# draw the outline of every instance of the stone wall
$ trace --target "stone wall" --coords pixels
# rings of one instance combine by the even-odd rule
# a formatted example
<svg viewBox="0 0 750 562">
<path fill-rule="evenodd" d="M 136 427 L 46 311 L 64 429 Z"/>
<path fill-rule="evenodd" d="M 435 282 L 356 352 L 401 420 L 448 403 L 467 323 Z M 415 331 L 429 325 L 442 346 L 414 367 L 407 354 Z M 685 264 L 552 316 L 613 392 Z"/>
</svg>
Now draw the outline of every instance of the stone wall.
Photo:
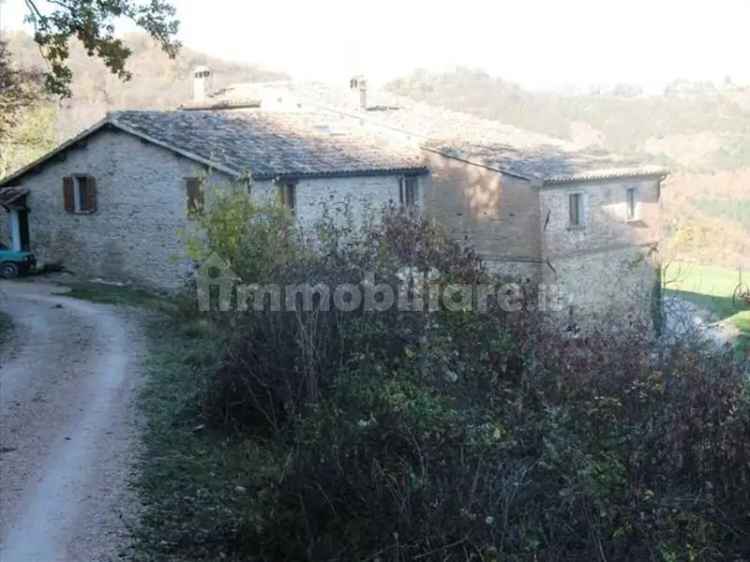
<svg viewBox="0 0 750 562">
<path fill-rule="evenodd" d="M 660 211 L 660 187 L 657 179 L 626 181 L 621 180 L 548 187 L 540 189 L 542 221 L 543 260 L 550 265 L 543 265 L 543 282 L 558 285 L 564 300 L 564 315 L 580 325 L 583 318 L 617 323 L 632 316 L 648 320 L 652 312 L 654 287 L 659 281 L 658 271 L 659 263 L 658 246 L 661 234 Z M 569 198 L 571 193 L 582 193 L 584 200 L 584 219 L 581 227 L 569 225 Z M 638 196 L 635 220 L 628 220 L 626 194 L 628 188 L 636 188 Z"/>
<path fill-rule="evenodd" d="M 541 220 L 544 258 L 554 259 L 559 256 L 567 256 L 573 253 L 626 245 L 640 245 L 658 242 L 661 234 L 660 211 L 660 190 L 658 180 L 646 180 L 593 182 L 547 187 L 540 189 Z M 573 193 L 582 193 L 584 203 L 584 218 L 582 227 L 572 227 L 569 223 L 569 196 Z M 626 213 L 626 193 L 628 188 L 636 188 L 638 195 L 636 220 L 628 221 Z"/>
<path fill-rule="evenodd" d="M 527 181 L 501 174 L 496 171 L 428 152 L 428 165 L 432 173 L 431 185 L 425 196 L 425 206 L 427 214 L 445 227 L 453 238 L 473 246 L 484 259 L 491 270 L 501 274 L 528 277 L 538 277 L 542 244 L 540 226 L 539 192 Z"/>
<path fill-rule="evenodd" d="M 557 286 L 560 295 L 562 308 L 559 312 L 563 321 L 571 320 L 577 326 L 590 325 L 621 326 L 635 319 L 649 324 L 651 320 L 654 292 L 658 280 L 658 257 L 650 247 L 609 248 L 606 252 L 586 253 L 556 259 L 553 263 L 554 271 L 545 265 L 544 270 L 544 284 Z"/>
<path fill-rule="evenodd" d="M 193 270 L 193 265 L 186 255 L 183 233 L 189 229 L 185 178 L 206 176 L 205 167 L 165 149 L 144 142 L 128 134 L 114 131 L 101 131 L 86 140 L 85 144 L 68 150 L 17 182 L 32 191 L 28 198 L 31 246 L 40 263 L 62 262 L 69 271 L 84 279 L 96 278 L 125 282 L 160 290 L 173 290 L 182 286 Z M 303 224 L 310 225 L 323 213 L 323 204 L 336 211 L 349 202 L 352 216 L 358 221 L 370 208 L 374 211 L 399 198 L 399 176 L 382 176 L 300 180 L 297 186 L 297 215 Z M 86 175 L 95 177 L 97 184 L 97 212 L 90 214 L 72 214 L 64 210 L 63 176 Z M 277 197 L 277 187 L 272 181 L 253 184 L 252 194 L 259 199 Z M 211 189 L 232 183 L 230 176 L 216 174 L 206 182 L 209 201 Z M 0 211 L 0 229 L 7 241 L 9 229 L 7 213 Z M 422 193 L 429 183 L 429 177 L 421 177 Z"/>
<path fill-rule="evenodd" d="M 607 181 L 534 188 L 529 182 L 428 152 L 427 163 L 433 174 L 419 178 L 421 202 L 427 214 L 445 227 L 455 239 L 473 245 L 496 273 L 559 285 L 566 298 L 565 314 L 594 316 L 621 315 L 633 310 L 640 314 L 650 310 L 651 293 L 657 278 L 658 254 L 656 250 L 660 237 L 660 188 L 658 180 Z M 145 143 L 125 133 L 103 131 L 89 138 L 84 145 L 70 149 L 26 176 L 18 184 L 29 188 L 31 246 L 41 262 L 61 262 L 80 277 L 123 281 L 164 290 L 179 288 L 192 271 L 181 234 L 188 226 L 185 178 L 205 175 L 205 168 L 168 150 Z M 313 224 L 325 209 L 344 217 L 347 205 L 354 220 L 359 221 L 369 212 L 377 213 L 384 205 L 399 203 L 399 176 L 391 175 L 365 177 L 302 179 L 297 182 L 297 217 L 304 227 Z M 85 216 L 64 211 L 62 177 L 87 174 L 97 178 L 98 211 Z M 585 209 L 582 227 L 569 225 L 569 194 L 582 193 Z M 254 183 L 251 194 L 259 200 L 276 199 L 279 187 L 270 180 Z M 637 188 L 638 204 L 636 220 L 626 220 L 626 190 Z M 208 180 L 211 185 L 232 182 L 228 176 L 217 175 Z M 2 229 L 6 242 L 8 226 Z"/>
<path fill-rule="evenodd" d="M 319 220 L 326 210 L 333 216 L 344 220 L 348 215 L 359 224 L 365 216 L 380 213 L 386 206 L 399 204 L 399 188 L 400 176 L 392 175 L 382 175 L 378 176 L 310 179 L 301 179 L 296 182 L 296 215 L 302 227 L 309 227 Z M 253 197 L 259 200 L 274 201 L 278 196 L 278 185 L 271 181 L 258 181 L 252 187 Z M 429 188 L 430 180 L 429 176 L 421 176 L 418 181 L 420 198 Z"/>
<path fill-rule="evenodd" d="M 143 142 L 128 134 L 104 130 L 88 138 L 86 142 L 65 152 L 23 177 L 19 183 L 31 190 L 28 198 L 31 248 L 41 263 L 60 262 L 76 276 L 128 282 L 159 289 L 173 289 L 180 286 L 191 270 L 180 233 L 187 227 L 187 210 L 185 178 L 203 175 L 205 171 L 191 161 L 177 156 L 170 151 Z M 65 211 L 63 196 L 63 176 L 90 175 L 97 180 L 97 211 L 91 214 L 73 214 Z"/>
</svg>

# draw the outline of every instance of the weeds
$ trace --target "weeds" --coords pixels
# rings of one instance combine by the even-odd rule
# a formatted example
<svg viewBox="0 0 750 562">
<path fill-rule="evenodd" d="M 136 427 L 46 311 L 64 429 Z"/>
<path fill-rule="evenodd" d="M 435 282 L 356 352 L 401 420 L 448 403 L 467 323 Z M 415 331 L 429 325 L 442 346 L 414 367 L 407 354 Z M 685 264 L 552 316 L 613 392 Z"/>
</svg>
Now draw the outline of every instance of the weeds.
<svg viewBox="0 0 750 562">
<path fill-rule="evenodd" d="M 160 295 L 138 288 L 113 286 L 109 285 L 88 283 L 67 283 L 66 286 L 71 290 L 65 293 L 66 297 L 75 298 L 101 304 L 105 304 L 140 307 L 155 310 L 162 310 L 169 306 L 169 300 Z"/>
<path fill-rule="evenodd" d="M 153 340 L 150 381 L 143 397 L 149 421 L 141 487 L 148 502 L 139 560 L 367 561 L 706 560 L 745 560 L 750 552 L 750 400 L 747 380 L 730 353 L 716 353 L 698 340 L 657 348 L 647 326 L 637 326 L 616 338 L 606 332 L 576 338 L 551 332 L 530 310 L 508 315 L 493 303 L 486 314 L 462 311 L 370 313 L 359 308 L 348 314 L 318 306 L 308 311 L 223 313 L 156 329 Z M 375 271 L 376 279 L 389 280 L 405 267 L 444 273 L 438 283 L 489 279 L 470 249 L 459 247 L 418 217 L 388 215 L 357 232 L 347 221 L 326 221 L 310 246 L 302 235 L 287 260 L 274 256 L 273 282 L 324 280 L 330 285 L 355 282 L 360 271 Z M 229 263 L 244 281 L 263 282 L 266 272 Z M 243 244 L 253 245 L 252 221 L 231 250 L 244 257 Z"/>
</svg>

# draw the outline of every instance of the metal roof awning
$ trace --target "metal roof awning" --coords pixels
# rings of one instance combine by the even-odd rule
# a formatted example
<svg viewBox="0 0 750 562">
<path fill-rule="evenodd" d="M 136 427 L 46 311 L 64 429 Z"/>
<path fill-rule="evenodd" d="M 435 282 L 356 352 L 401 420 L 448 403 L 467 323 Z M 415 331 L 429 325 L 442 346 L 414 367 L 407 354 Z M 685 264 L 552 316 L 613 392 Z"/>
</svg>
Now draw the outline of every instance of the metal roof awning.
<svg viewBox="0 0 750 562">
<path fill-rule="evenodd" d="M 4 207 L 6 210 L 13 209 L 17 209 L 21 210 L 26 209 L 26 198 L 29 193 L 29 189 L 14 187 L 7 187 L 5 188 L 0 188 L 0 206 Z"/>
</svg>

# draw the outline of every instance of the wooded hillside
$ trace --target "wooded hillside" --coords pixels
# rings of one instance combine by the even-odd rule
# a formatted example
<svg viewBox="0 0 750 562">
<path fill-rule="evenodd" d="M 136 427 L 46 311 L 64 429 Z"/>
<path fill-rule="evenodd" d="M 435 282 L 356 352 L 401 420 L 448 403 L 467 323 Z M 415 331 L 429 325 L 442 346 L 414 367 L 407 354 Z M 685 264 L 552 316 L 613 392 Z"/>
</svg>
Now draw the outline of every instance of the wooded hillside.
<svg viewBox="0 0 750 562">
<path fill-rule="evenodd" d="M 163 109 L 174 108 L 189 100 L 191 95 L 191 70 L 197 65 L 208 65 L 214 70 L 216 88 L 234 83 L 286 79 L 286 75 L 257 66 L 229 62 L 200 53 L 184 47 L 175 60 L 171 60 L 154 41 L 144 34 L 130 34 L 125 41 L 134 53 L 127 64 L 134 77 L 130 82 L 123 82 L 109 72 L 100 60 L 89 57 L 79 43 L 72 46 L 69 64 L 75 78 L 72 85 L 73 97 L 61 101 L 53 100 L 40 105 L 40 109 L 28 115 L 13 139 L 0 139 L 0 176 L 32 160 L 62 140 L 72 136 L 101 119 L 110 111 L 125 109 Z M 8 36 L 9 49 L 16 65 L 23 68 L 44 67 L 44 62 L 31 36 L 23 33 L 15 33 Z"/>
<path fill-rule="evenodd" d="M 569 140 L 581 146 L 596 145 L 620 153 L 627 153 L 666 164 L 673 172 L 664 191 L 666 243 L 670 256 L 733 267 L 743 262 L 750 268 L 750 99 L 750 89 L 743 89 L 728 83 L 720 87 L 676 81 L 662 96 L 643 96 L 636 88 L 618 87 L 609 93 L 571 96 L 527 92 L 517 85 L 478 70 L 459 68 L 452 72 L 438 73 L 418 71 L 390 83 L 387 89 L 416 100 L 496 120 L 522 128 Z"/>
<path fill-rule="evenodd" d="M 522 128 L 574 141 L 580 144 L 597 144 L 614 151 L 650 155 L 659 159 L 674 169 L 705 172 L 740 168 L 750 164 L 750 89 L 743 89 L 729 84 L 711 89 L 705 87 L 697 94 L 679 81 L 669 88 L 670 95 L 652 96 L 639 95 L 637 88 L 622 85 L 607 93 L 571 96 L 526 91 L 516 84 L 491 76 L 480 70 L 459 68 L 452 72 L 438 73 L 418 71 L 389 83 L 388 88 L 393 92 L 432 104 L 467 112 Z"/>
</svg>

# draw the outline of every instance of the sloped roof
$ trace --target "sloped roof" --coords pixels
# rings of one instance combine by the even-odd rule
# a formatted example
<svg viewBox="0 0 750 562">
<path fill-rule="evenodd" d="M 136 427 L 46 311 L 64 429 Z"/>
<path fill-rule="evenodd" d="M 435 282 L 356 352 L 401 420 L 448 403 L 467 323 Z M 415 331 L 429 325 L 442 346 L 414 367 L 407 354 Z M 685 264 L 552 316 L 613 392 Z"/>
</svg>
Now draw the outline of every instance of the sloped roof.
<svg viewBox="0 0 750 562">
<path fill-rule="evenodd" d="M 7 208 L 19 206 L 24 207 L 24 199 L 29 193 L 28 189 L 18 188 L 6 188 L 1 190 L 0 191 L 0 205 Z"/>
<path fill-rule="evenodd" d="M 659 176 L 666 175 L 667 171 L 660 166 L 646 165 L 634 160 L 616 156 L 608 152 L 594 149 L 584 150 L 571 150 L 563 146 L 555 145 L 542 145 L 520 149 L 502 144 L 472 144 L 456 139 L 429 142 L 424 145 L 425 149 L 447 156 L 476 163 L 506 173 L 550 185 L 556 184 L 618 178 Z"/>
<path fill-rule="evenodd" d="M 123 111 L 111 115 L 112 122 L 162 142 L 167 145 L 175 146 L 233 170 L 240 174 L 250 170 L 254 179 L 269 179 L 281 176 L 329 176 L 366 175 L 409 171 L 424 172 L 423 157 L 418 151 L 396 146 L 354 134 L 348 130 L 332 133 L 318 113 L 302 113 L 214 111 Z"/>
<path fill-rule="evenodd" d="M 398 134 L 413 138 L 418 145 L 428 150 L 531 180 L 548 184 L 626 177 L 663 176 L 669 173 L 665 168 L 611 153 L 595 147 L 581 147 L 560 139 L 521 129 L 495 121 L 419 102 L 381 90 L 371 88 L 368 94 L 368 110 L 359 108 L 359 96 L 352 93 L 345 87 L 333 87 L 325 83 L 290 84 L 297 95 L 315 107 L 336 111 Z"/>
<path fill-rule="evenodd" d="M 377 139 L 356 134 L 350 127 L 333 131 L 319 113 L 278 113 L 211 110 L 207 111 L 125 111 L 112 113 L 103 121 L 59 146 L 52 152 L 0 182 L 0 186 L 9 184 L 52 157 L 104 128 L 111 127 L 134 135 L 146 141 L 176 152 L 190 159 L 237 177 L 250 173 L 254 179 L 261 180 L 283 177 L 347 177 L 404 173 L 417 174 L 426 173 L 423 155 L 417 150 L 382 142 Z"/>
</svg>

